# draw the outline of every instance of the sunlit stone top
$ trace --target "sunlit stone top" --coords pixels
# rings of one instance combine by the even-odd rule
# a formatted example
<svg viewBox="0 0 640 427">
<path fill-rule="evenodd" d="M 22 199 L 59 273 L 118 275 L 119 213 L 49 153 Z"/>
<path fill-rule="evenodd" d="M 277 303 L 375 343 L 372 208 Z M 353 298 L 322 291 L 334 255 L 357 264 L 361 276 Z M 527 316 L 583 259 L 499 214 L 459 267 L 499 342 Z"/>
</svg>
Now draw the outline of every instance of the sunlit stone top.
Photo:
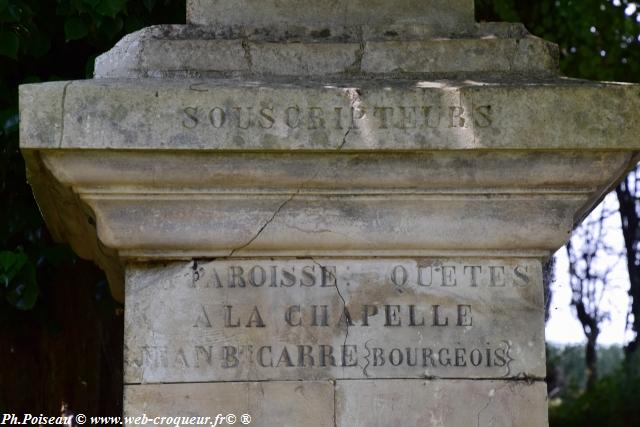
<svg viewBox="0 0 640 427">
<path fill-rule="evenodd" d="M 474 0 L 187 0 L 187 23 L 210 26 L 219 28 L 230 27 L 242 27 L 246 29 L 292 28 L 296 30 L 304 28 L 320 31 L 343 27 L 362 26 L 374 27 L 389 26 L 424 26 L 432 34 L 453 34 L 466 32 L 474 24 Z"/>
</svg>

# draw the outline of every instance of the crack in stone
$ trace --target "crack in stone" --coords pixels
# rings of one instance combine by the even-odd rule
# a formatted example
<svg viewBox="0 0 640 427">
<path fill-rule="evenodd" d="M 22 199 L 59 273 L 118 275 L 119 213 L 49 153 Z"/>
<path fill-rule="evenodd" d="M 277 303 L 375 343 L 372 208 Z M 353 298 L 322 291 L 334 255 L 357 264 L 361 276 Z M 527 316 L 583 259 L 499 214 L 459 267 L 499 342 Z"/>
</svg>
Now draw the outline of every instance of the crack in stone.
<svg viewBox="0 0 640 427">
<path fill-rule="evenodd" d="M 253 68 L 253 62 L 251 52 L 251 47 L 249 41 L 245 39 L 241 40 L 241 45 L 244 51 L 244 57 L 247 63 L 249 70 L 249 72 L 252 72 Z"/>
<path fill-rule="evenodd" d="M 496 395 L 503 389 L 509 387 L 513 385 L 512 382 L 507 382 L 502 385 L 496 388 L 497 389 L 492 389 L 489 395 L 489 398 L 483 408 L 478 411 L 477 418 L 477 427 L 481 427 L 480 421 L 482 412 L 483 412 L 489 407 L 493 400 Z M 492 417 L 491 421 L 493 422 L 494 418 Z M 477 380 L 482 380 L 480 379 L 474 379 Z"/>
<path fill-rule="evenodd" d="M 289 203 L 303 190 L 306 185 L 318 176 L 321 171 L 322 170 L 318 170 L 314 175 L 302 183 L 300 185 L 286 200 L 281 203 L 271 217 L 262 225 L 254 236 L 246 243 L 239 247 L 232 249 L 230 253 L 225 257 L 221 258 L 228 258 L 232 256 L 237 252 L 247 247 L 256 240 L 265 229 L 276 217 L 283 208 Z"/>
<path fill-rule="evenodd" d="M 356 102 L 357 104 L 360 94 L 358 89 L 349 88 L 345 90 L 346 93 L 350 100 L 350 109 L 353 110 L 356 106 Z M 347 128 L 346 132 L 343 136 L 341 143 L 337 146 L 336 151 L 340 151 L 344 146 L 347 142 L 347 138 L 353 128 L 352 125 L 354 123 L 350 123 Z"/>
<path fill-rule="evenodd" d="M 334 381 L 329 381 L 332 383 L 333 387 L 333 417 L 334 427 L 337 427 L 337 416 L 336 412 L 337 404 L 337 397 L 336 393 L 337 383 L 334 379 Z"/>
<path fill-rule="evenodd" d="M 493 399 L 491 396 L 488 400 L 482 409 L 481 408 L 477 415 L 477 427 L 480 427 L 481 425 L 481 416 L 482 412 L 486 410 L 488 408 L 491 403 Z"/>
<path fill-rule="evenodd" d="M 190 85 L 189 86 L 189 90 L 191 90 L 197 92 L 208 92 L 208 90 L 209 89 L 197 87 L 202 85 L 205 83 L 194 83 Z"/>
<path fill-rule="evenodd" d="M 336 287 L 337 293 L 343 304 L 343 315 L 345 318 L 345 337 L 343 343 L 343 347 L 345 347 L 348 339 L 349 333 L 349 323 L 351 319 L 347 317 L 347 313 L 346 302 L 341 292 L 336 277 Z"/>
<path fill-rule="evenodd" d="M 64 135 L 65 122 L 64 118 L 65 114 L 65 107 L 67 92 L 67 88 L 72 84 L 71 80 L 64 85 L 63 90 L 61 101 L 61 129 L 60 138 L 58 146 L 58 148 L 62 148 L 63 137 Z"/>
<path fill-rule="evenodd" d="M 346 142 L 347 137 L 351 131 L 351 127 L 349 127 L 343 137 L 341 143 L 337 148 L 338 151 L 342 149 L 346 143 L 347 141 Z"/>
<path fill-rule="evenodd" d="M 364 31 L 362 27 L 358 27 L 358 36 L 359 46 L 355 53 L 355 60 L 351 67 L 354 72 L 362 73 L 363 72 L 362 68 L 362 64 L 365 52 L 366 46 L 366 42 L 364 39 Z"/>
<path fill-rule="evenodd" d="M 269 224 L 270 224 L 284 207 L 302 190 L 302 185 L 288 198 L 278 206 L 276 210 L 268 220 L 260 227 L 255 235 L 247 242 L 243 245 L 237 248 L 232 249 L 230 253 L 226 257 L 231 257 L 237 252 L 245 248 L 255 241 Z"/>
<path fill-rule="evenodd" d="M 295 225 L 291 225 L 288 227 L 299 231 L 305 233 L 332 233 L 336 233 L 332 230 L 323 228 L 315 229 L 306 229 Z"/>
<path fill-rule="evenodd" d="M 346 301 L 340 290 L 336 276 L 336 290 L 338 295 L 342 302 L 343 306 L 343 312 L 342 316 L 344 316 L 345 320 L 345 337 L 343 343 L 343 347 L 346 346 L 349 334 L 349 323 L 351 320 L 347 315 Z M 326 266 L 324 266 L 316 261 L 314 257 L 310 257 L 310 260 L 321 268 L 326 270 Z"/>
<path fill-rule="evenodd" d="M 514 42 L 515 44 L 514 50 L 512 51 L 510 55 L 507 55 L 508 65 L 508 71 L 509 73 L 513 72 L 513 70 L 516 64 L 516 60 L 518 56 L 520 48 L 520 38 L 516 38 Z"/>
</svg>

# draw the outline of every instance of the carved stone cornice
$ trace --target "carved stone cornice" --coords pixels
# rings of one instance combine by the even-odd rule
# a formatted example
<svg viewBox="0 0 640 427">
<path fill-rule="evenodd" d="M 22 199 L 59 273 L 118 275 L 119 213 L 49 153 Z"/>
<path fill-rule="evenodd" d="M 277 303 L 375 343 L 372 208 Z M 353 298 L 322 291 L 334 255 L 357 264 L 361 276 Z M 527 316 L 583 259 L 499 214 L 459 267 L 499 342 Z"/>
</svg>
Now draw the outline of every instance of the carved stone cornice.
<svg viewBox="0 0 640 427">
<path fill-rule="evenodd" d="M 385 17 L 357 6 L 349 25 L 331 26 L 338 9 L 295 16 L 301 25 L 293 25 L 287 7 L 296 1 L 251 3 L 252 8 L 230 11 L 228 1 L 191 0 L 189 26 L 155 26 L 132 34 L 96 61 L 96 79 L 21 86 L 21 144 L 36 197 L 55 239 L 69 242 L 81 257 L 93 259 L 107 271 L 114 295 L 122 300 L 122 264 L 128 260 L 159 260 L 224 257 L 391 256 L 544 256 L 564 243 L 574 225 L 635 162 L 639 134 L 640 88 L 636 85 L 588 82 L 557 77 L 557 48 L 512 24 L 474 24 L 471 0 L 403 2 L 425 13 L 407 15 L 401 7 Z M 345 7 L 362 5 L 360 0 L 348 0 Z M 227 26 L 215 21 L 223 10 Z"/>
</svg>

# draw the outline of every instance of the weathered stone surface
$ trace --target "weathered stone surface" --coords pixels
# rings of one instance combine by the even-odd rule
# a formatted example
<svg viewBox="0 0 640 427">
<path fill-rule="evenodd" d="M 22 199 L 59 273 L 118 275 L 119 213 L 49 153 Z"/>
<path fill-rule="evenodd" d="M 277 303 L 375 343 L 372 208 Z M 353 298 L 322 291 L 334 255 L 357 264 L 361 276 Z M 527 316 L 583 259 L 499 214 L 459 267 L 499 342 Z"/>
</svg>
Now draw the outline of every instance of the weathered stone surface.
<svg viewBox="0 0 640 427">
<path fill-rule="evenodd" d="M 351 35 L 321 39 L 300 37 L 285 43 L 274 37 L 234 34 L 219 34 L 214 31 L 188 26 L 169 25 L 149 27 L 124 37 L 112 50 L 96 58 L 95 78 L 142 77 L 193 77 L 317 76 L 326 77 L 383 75 L 389 77 L 467 75 L 473 73 L 493 74 L 518 73 L 536 76 L 557 74 L 557 46 L 508 25 L 501 26 L 479 25 L 472 37 L 436 39 L 368 34 L 355 36 Z"/>
<path fill-rule="evenodd" d="M 553 45 L 540 39 L 531 36 L 520 39 L 481 38 L 459 39 L 432 39 L 415 41 L 375 42 L 368 43 L 365 47 L 361 66 L 362 72 L 375 74 L 396 73 L 401 77 L 403 73 L 412 74 L 430 73 L 443 75 L 454 72 L 458 74 L 473 73 L 482 73 L 517 72 L 531 74 L 552 74 L 557 72 L 557 54 Z"/>
<path fill-rule="evenodd" d="M 545 382 L 532 383 L 507 381 L 465 381 L 365 380 L 363 381 L 337 381 L 336 390 L 336 426 L 344 427 L 395 426 L 448 427 L 476 426 L 481 427 L 536 427 L 547 426 L 547 395 Z"/>
<path fill-rule="evenodd" d="M 66 90 L 67 84 L 61 85 L 44 85 L 34 90 L 29 90 L 25 87 L 20 88 L 20 101 L 21 105 L 28 105 L 28 108 L 22 108 L 20 115 L 20 138 L 21 142 L 31 141 L 35 146 L 43 148 L 57 148 L 61 145 L 62 127 L 64 122 L 63 115 L 63 106 L 66 95 Z M 24 126 L 23 123 L 28 123 L 28 126 Z"/>
<path fill-rule="evenodd" d="M 364 26 L 422 25 L 428 27 L 432 34 L 459 33 L 471 27 L 474 22 L 473 0 L 397 0 L 393 1 L 379 0 L 324 0 L 309 2 L 302 2 L 298 0 L 188 0 L 187 5 L 187 21 L 194 24 L 211 26 L 221 28 L 229 26 L 249 29 L 272 28 L 306 27 L 319 31 L 340 26 Z"/>
<path fill-rule="evenodd" d="M 26 151 L 26 160 L 46 219 L 54 236 L 62 240 L 65 235 L 79 255 L 95 259 L 114 278 L 124 276 L 119 259 L 181 259 L 236 256 L 512 256 L 543 257 L 563 243 L 575 223 L 606 188 L 615 173 L 620 174 L 635 162 L 631 153 L 612 151 L 488 151 L 480 154 L 468 151 L 358 153 L 354 152 L 318 153 L 266 153 L 162 151 L 68 151 L 63 154 L 49 150 L 45 152 Z M 111 281 L 115 295 L 122 299 L 124 288 L 122 280 Z M 610 172 L 593 175 L 592 169 Z"/>
<path fill-rule="evenodd" d="M 49 148 L 54 140 L 60 149 L 231 150 L 259 150 L 324 151 L 529 149 L 634 149 L 640 131 L 640 124 L 635 118 L 640 106 L 640 90 L 637 86 L 621 84 L 593 84 L 569 80 L 553 80 L 540 85 L 446 81 L 356 81 L 337 84 L 303 81 L 284 83 L 223 80 L 201 80 L 141 81 L 109 79 L 83 82 L 64 82 L 21 86 L 21 112 L 28 118 L 31 110 L 40 111 L 40 103 L 48 107 L 48 130 L 39 121 L 21 121 L 22 148 Z M 61 116 L 53 114 L 62 105 Z"/>
<path fill-rule="evenodd" d="M 532 260 L 449 259 L 387 260 L 294 259 L 263 261 L 257 260 L 180 263 L 153 267 L 129 266 L 126 291 L 125 378 L 127 383 L 211 381 L 298 380 L 344 378 L 483 378 L 544 377 L 543 308 L 540 263 Z"/>
<path fill-rule="evenodd" d="M 235 425 L 245 425 L 241 421 L 241 416 L 248 413 L 251 417 L 251 427 L 272 427 L 276 426 L 291 427 L 307 426 L 314 427 L 334 427 L 334 385 L 330 382 L 283 382 L 273 381 L 254 383 L 193 383 L 162 385 L 125 385 L 124 416 L 141 417 L 146 414 L 148 418 L 176 416 L 191 417 L 211 417 L 211 421 L 200 425 L 209 426 L 214 424 L 213 420 L 219 414 L 225 416 L 232 414 L 236 416 Z M 129 424 L 130 425 L 154 425 L 152 422 Z M 232 423 L 219 421 L 218 425 L 231 425 Z M 176 423 L 183 426 L 187 423 Z"/>
<path fill-rule="evenodd" d="M 172 384 L 125 386 L 125 416 L 142 417 L 145 413 L 148 418 L 174 416 L 201 417 L 234 414 L 237 418 L 236 425 L 241 425 L 240 416 L 247 413 L 251 416 L 251 425 L 261 427 L 283 426 L 342 427 L 377 427 L 400 426 L 445 427 L 477 426 L 484 427 L 538 427 L 547 425 L 546 408 L 546 385 L 542 382 L 531 383 L 509 381 L 429 380 L 339 380 L 334 382 L 289 381 L 285 382 Z"/>
<path fill-rule="evenodd" d="M 370 426 L 546 426 L 543 305 L 540 261 L 564 243 L 573 226 L 638 159 L 640 86 L 579 81 L 557 77 L 557 47 L 532 36 L 520 25 L 473 24 L 473 0 L 317 0 L 190 0 L 188 25 L 153 27 L 128 36 L 96 61 L 96 80 L 21 86 L 21 142 L 34 191 L 55 239 L 68 240 L 80 255 L 96 260 L 107 272 L 115 297 L 122 299 L 124 269 L 127 265 L 125 380 L 126 415 L 250 413 L 255 425 Z"/>
</svg>

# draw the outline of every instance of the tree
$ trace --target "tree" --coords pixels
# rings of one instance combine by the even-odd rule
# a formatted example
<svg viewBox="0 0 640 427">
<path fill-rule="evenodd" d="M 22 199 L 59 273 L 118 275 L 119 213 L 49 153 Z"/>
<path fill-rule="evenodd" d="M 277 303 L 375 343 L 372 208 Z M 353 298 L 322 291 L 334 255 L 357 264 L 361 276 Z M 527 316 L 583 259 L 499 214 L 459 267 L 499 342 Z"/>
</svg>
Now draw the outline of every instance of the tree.
<svg viewBox="0 0 640 427">
<path fill-rule="evenodd" d="M 572 237 L 566 245 L 569 263 L 570 283 L 572 291 L 572 298 L 571 303 L 582 326 L 587 341 L 585 349 L 585 356 L 587 383 L 587 390 L 592 389 L 597 378 L 597 340 L 601 330 L 600 323 L 608 317 L 608 313 L 602 310 L 601 302 L 609 282 L 610 275 L 614 268 L 616 263 L 609 258 L 619 258 L 614 249 L 608 245 L 606 238 L 607 220 L 616 214 L 616 210 L 609 208 L 604 201 L 584 222 L 575 229 Z"/>
<path fill-rule="evenodd" d="M 524 23 L 533 34 L 554 42 L 560 46 L 560 68 L 566 76 L 597 80 L 635 82 L 640 82 L 640 8 L 636 2 L 628 0 L 541 0 L 524 2 L 515 0 L 476 0 L 476 16 L 479 21 L 489 21 L 498 20 Z M 628 326 L 636 336 L 625 348 L 626 357 L 629 361 L 640 346 L 640 255 L 637 250 L 640 237 L 638 229 L 638 214 L 640 210 L 640 188 L 637 184 L 637 170 L 615 189 L 620 203 L 620 215 L 623 223 L 622 230 L 627 251 L 626 258 L 630 284 L 629 294 L 631 299 Z"/>
<path fill-rule="evenodd" d="M 615 191 L 619 202 L 619 211 L 626 252 L 626 261 L 630 284 L 629 293 L 630 299 L 627 326 L 636 336 L 625 346 L 626 361 L 630 361 L 638 351 L 640 347 L 640 169 L 636 167 L 617 187 Z"/>
</svg>

